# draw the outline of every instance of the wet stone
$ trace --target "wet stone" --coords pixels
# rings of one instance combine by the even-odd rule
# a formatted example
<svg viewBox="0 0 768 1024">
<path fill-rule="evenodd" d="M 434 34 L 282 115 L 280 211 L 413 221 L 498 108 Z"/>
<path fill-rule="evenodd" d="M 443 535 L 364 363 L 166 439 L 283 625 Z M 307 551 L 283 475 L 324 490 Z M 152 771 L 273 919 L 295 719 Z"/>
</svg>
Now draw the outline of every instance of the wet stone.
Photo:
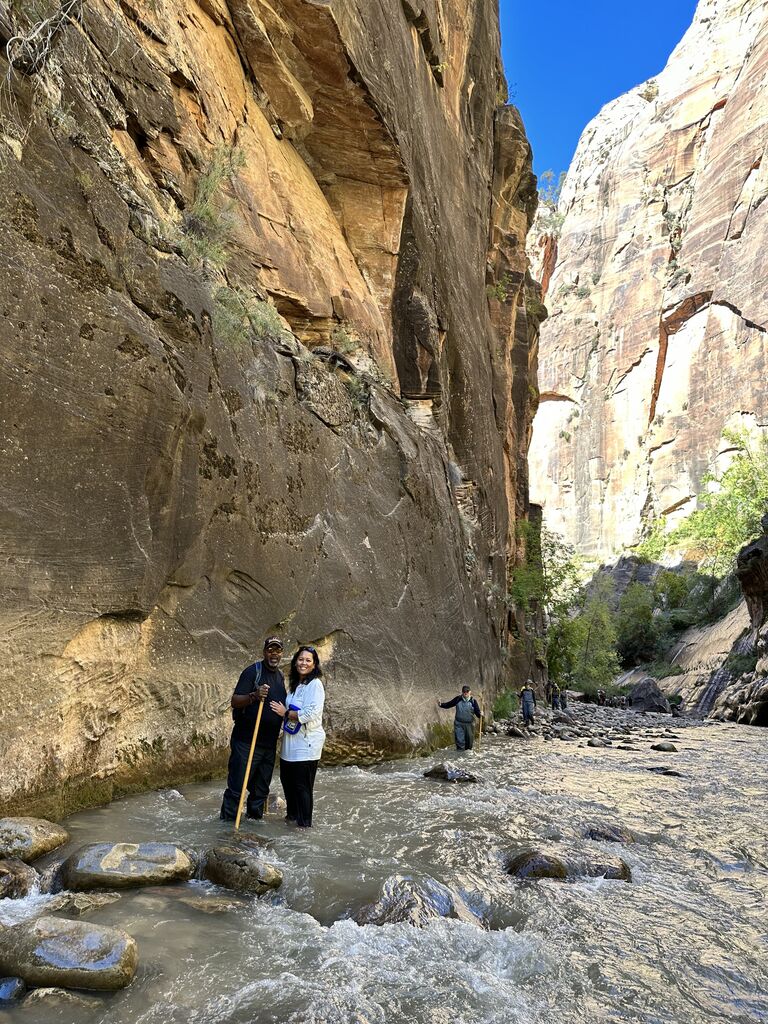
<svg viewBox="0 0 768 1024">
<path fill-rule="evenodd" d="M 25 897 L 39 880 L 37 872 L 23 861 L 17 858 L 8 858 L 0 861 L 0 899 L 7 898 L 17 899 Z"/>
<path fill-rule="evenodd" d="M 12 1003 L 21 999 L 26 992 L 26 985 L 22 978 L 18 977 L 4 977 L 0 979 L 0 1005 Z"/>
<path fill-rule="evenodd" d="M 662 742 L 651 745 L 651 750 L 662 752 L 677 752 L 678 748 L 671 742 L 667 741 L 662 741 Z"/>
<path fill-rule="evenodd" d="M 56 849 L 68 841 L 69 833 L 60 826 L 44 819 L 29 817 L 0 817 L 0 858 L 18 858 L 28 863 Z"/>
<path fill-rule="evenodd" d="M 93 911 L 103 908 L 121 899 L 121 894 L 116 892 L 68 892 L 60 892 L 47 907 L 50 912 L 63 912 L 75 917 L 82 917 Z"/>
<path fill-rule="evenodd" d="M 459 783 L 476 783 L 480 781 L 475 775 L 462 768 L 444 763 L 439 763 L 423 773 L 425 778 L 436 779 L 444 781 Z"/>
<path fill-rule="evenodd" d="M 204 877 L 210 881 L 236 891 L 262 895 L 270 890 L 279 888 L 283 880 L 282 873 L 274 866 L 247 849 L 221 846 L 210 849 L 205 859 Z"/>
<path fill-rule="evenodd" d="M 420 928 L 439 918 L 452 918 L 480 926 L 480 921 L 469 909 L 461 897 L 440 882 L 428 877 L 417 880 L 409 876 L 396 875 L 387 879 L 382 888 L 382 894 L 378 901 L 365 907 L 354 918 L 361 925 L 380 925 L 398 923 L 406 923 Z"/>
<path fill-rule="evenodd" d="M 507 864 L 508 873 L 519 878 L 532 880 L 548 878 L 558 880 L 575 880 L 581 877 L 603 877 L 616 880 L 631 881 L 631 872 L 629 867 L 623 860 L 602 855 L 597 858 L 585 858 L 573 856 L 559 856 L 542 851 L 532 850 L 517 855 Z"/>
<path fill-rule="evenodd" d="M 583 834 L 585 838 L 596 841 L 603 841 L 627 844 L 635 842 L 635 836 L 626 826 L 616 823 L 595 823 L 586 827 Z"/>
<path fill-rule="evenodd" d="M 195 860 L 189 852 L 174 844 L 149 842 L 140 844 L 122 843 L 115 844 L 105 843 L 91 844 L 80 849 L 65 862 L 61 870 L 62 882 L 68 889 L 79 890 L 96 888 L 107 889 L 162 884 L 190 879 L 196 868 Z"/>
<path fill-rule="evenodd" d="M 134 976 L 138 962 L 138 951 L 134 939 L 122 930 L 82 922 L 45 916 L 0 931 L 0 972 L 21 977 L 28 985 L 100 990 L 115 990 L 125 987 Z"/>
<path fill-rule="evenodd" d="M 60 987 L 44 987 L 34 989 L 27 994 L 22 1005 L 26 1007 L 35 1004 L 43 1004 L 49 1012 L 80 1010 L 86 1009 L 92 1011 L 101 1007 L 102 1003 L 95 997 L 69 991 Z"/>
</svg>

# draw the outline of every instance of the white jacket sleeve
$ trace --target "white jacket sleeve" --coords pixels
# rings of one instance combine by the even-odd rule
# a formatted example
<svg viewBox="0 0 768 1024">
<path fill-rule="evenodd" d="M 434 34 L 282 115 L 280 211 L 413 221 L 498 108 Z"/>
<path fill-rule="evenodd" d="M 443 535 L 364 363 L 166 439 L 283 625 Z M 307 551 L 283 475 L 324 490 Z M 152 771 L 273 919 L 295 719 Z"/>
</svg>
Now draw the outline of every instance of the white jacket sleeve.
<svg viewBox="0 0 768 1024">
<path fill-rule="evenodd" d="M 322 682 L 316 678 L 307 685 L 306 694 L 303 699 L 301 708 L 298 713 L 298 721 L 309 728 L 321 726 L 325 695 Z"/>
</svg>

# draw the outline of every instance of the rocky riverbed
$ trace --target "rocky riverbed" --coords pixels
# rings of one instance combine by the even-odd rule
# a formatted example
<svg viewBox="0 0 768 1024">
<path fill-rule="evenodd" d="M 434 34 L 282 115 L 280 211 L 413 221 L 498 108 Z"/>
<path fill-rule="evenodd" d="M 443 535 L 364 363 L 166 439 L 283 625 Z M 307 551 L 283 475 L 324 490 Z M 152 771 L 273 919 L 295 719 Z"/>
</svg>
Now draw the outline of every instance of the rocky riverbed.
<svg viewBox="0 0 768 1024">
<path fill-rule="evenodd" d="M 25 897 L 0 899 L 0 957 L 21 946 L 12 937 L 79 924 L 81 929 L 125 934 L 139 954 L 132 982 L 115 993 L 18 987 L 5 1015 L 12 1024 L 263 1024 L 435 1024 L 469 1021 L 487 1024 L 574 1024 L 601 1020 L 625 1024 L 753 1024 L 768 1012 L 768 991 L 761 954 L 768 872 L 763 816 L 767 735 L 761 730 L 572 704 L 564 715 L 541 709 L 531 736 L 484 735 L 479 753 L 459 755 L 454 752 L 371 767 L 321 770 L 317 786 L 317 826 L 310 832 L 290 831 L 278 814 L 244 828 L 239 840 L 216 818 L 221 786 L 205 784 L 151 793 L 77 815 L 65 823 L 69 841 L 32 863 L 41 878 Z M 124 878 L 127 865 L 152 861 L 161 874 L 140 887 L 94 884 L 93 867 Z M 283 877 L 279 889 L 241 884 L 248 857 L 261 863 L 262 879 Z M 66 888 L 57 893 L 40 893 L 55 878 Z M 164 847 L 147 859 L 142 843 Z M 13 995 L 13 980 L 0 988 Z M 652 749 L 667 742 L 676 750 Z"/>
</svg>

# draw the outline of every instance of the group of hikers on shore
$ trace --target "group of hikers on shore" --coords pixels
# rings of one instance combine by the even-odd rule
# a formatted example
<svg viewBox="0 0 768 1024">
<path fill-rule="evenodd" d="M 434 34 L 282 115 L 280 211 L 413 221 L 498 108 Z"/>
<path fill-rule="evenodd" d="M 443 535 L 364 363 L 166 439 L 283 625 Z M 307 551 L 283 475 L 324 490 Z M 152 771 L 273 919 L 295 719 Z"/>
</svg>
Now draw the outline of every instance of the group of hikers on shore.
<svg viewBox="0 0 768 1024">
<path fill-rule="evenodd" d="M 311 645 L 300 645 L 291 659 L 287 682 L 280 668 L 285 645 L 278 636 L 270 636 L 265 640 L 262 659 L 249 666 L 241 673 L 231 699 L 233 723 L 227 781 L 220 812 L 220 819 L 238 823 L 244 804 L 247 819 L 262 820 L 269 793 L 279 740 L 282 733 L 279 774 L 286 802 L 286 821 L 300 828 L 312 827 L 315 779 L 326 736 L 322 723 L 325 696 L 319 655 Z M 475 720 L 482 720 L 481 709 L 469 685 L 464 685 L 460 694 L 445 702 L 437 701 L 441 709 L 455 709 L 454 734 L 456 749 L 462 751 L 474 749 Z M 524 725 L 533 725 L 536 700 L 532 679 L 528 679 L 520 691 L 519 699 Z M 546 695 L 553 708 L 567 708 L 566 691 L 551 683 Z"/>
</svg>

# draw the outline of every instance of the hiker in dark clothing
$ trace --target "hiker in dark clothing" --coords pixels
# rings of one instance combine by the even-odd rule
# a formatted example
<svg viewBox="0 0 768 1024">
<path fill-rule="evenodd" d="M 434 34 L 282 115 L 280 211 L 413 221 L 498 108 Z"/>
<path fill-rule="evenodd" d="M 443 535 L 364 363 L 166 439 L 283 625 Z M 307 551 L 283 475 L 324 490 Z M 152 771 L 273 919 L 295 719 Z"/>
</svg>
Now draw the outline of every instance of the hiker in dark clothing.
<svg viewBox="0 0 768 1024">
<path fill-rule="evenodd" d="M 231 736 L 227 784 L 222 801 L 220 818 L 233 822 L 236 818 L 260 701 L 264 704 L 247 786 L 248 794 L 246 809 L 246 817 L 257 820 L 262 818 L 274 768 L 277 742 L 284 719 L 270 708 L 270 701 L 285 702 L 286 694 L 283 675 L 279 668 L 284 645 L 278 637 L 269 637 L 264 644 L 264 658 L 245 669 L 239 679 L 231 700 L 234 724 Z"/>
<path fill-rule="evenodd" d="M 551 702 L 551 706 L 553 710 L 559 709 L 560 705 L 560 690 L 559 686 L 555 683 L 552 684 Z"/>
<path fill-rule="evenodd" d="M 481 713 L 478 703 L 472 696 L 471 688 L 463 685 L 461 695 L 455 697 L 451 700 L 446 702 L 437 701 L 439 707 L 445 709 L 455 708 L 454 733 L 457 751 L 472 750 L 474 741 L 474 717 L 481 718 Z"/>
<path fill-rule="evenodd" d="M 520 692 L 520 703 L 523 719 L 523 725 L 534 725 L 534 709 L 536 705 L 536 700 L 533 688 L 532 680 L 528 679 L 524 685 Z"/>
</svg>

